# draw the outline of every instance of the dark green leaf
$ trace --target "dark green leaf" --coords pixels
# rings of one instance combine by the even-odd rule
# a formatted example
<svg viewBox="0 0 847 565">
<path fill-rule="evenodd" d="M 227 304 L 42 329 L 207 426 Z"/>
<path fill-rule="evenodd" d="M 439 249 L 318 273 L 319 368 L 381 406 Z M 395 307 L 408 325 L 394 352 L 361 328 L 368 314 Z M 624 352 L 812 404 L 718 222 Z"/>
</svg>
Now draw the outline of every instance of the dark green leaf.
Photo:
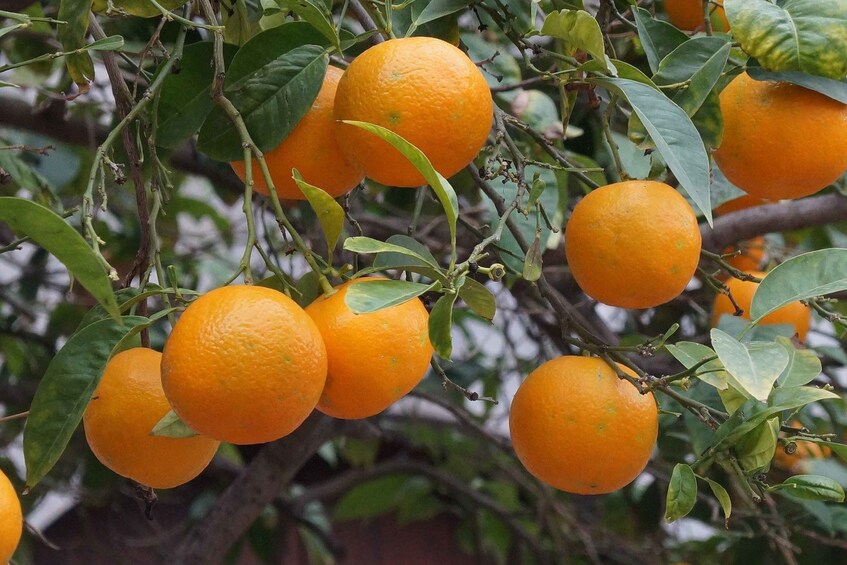
<svg viewBox="0 0 847 565">
<path fill-rule="evenodd" d="M 372 282 L 351 285 L 345 295 L 345 303 L 352 311 L 359 314 L 373 312 L 403 303 L 419 296 L 435 287 L 437 283 L 429 285 L 411 282 L 395 280 L 379 280 Z"/>
<path fill-rule="evenodd" d="M 754 474 L 767 468 L 774 456 L 777 444 L 777 438 L 780 426 L 778 417 L 772 417 L 762 423 L 745 435 L 736 443 L 735 448 L 739 464 L 744 471 L 749 474 Z"/>
<path fill-rule="evenodd" d="M 344 250 L 365 254 L 381 254 L 386 253 L 399 254 L 410 257 L 423 265 L 437 270 L 439 268 L 437 263 L 427 249 L 425 254 L 419 249 L 420 244 L 416 242 L 417 246 L 409 246 L 406 241 L 397 241 L 397 243 L 382 242 L 368 237 L 360 236 L 354 236 L 346 239 L 343 245 Z"/>
<path fill-rule="evenodd" d="M 433 307 L 429 317 L 429 338 L 437 355 L 446 360 L 450 360 L 452 353 L 452 328 L 453 310 L 458 294 L 454 293 L 452 294 L 446 294 L 440 297 Z"/>
<path fill-rule="evenodd" d="M 320 223 L 326 239 L 329 257 L 332 255 L 342 231 L 345 218 L 344 210 L 333 197 L 320 188 L 305 182 L 295 168 L 293 175 L 294 181 L 306 197 L 309 203 L 315 212 Z"/>
<path fill-rule="evenodd" d="M 687 35 L 670 24 L 653 18 L 649 11 L 639 7 L 634 7 L 634 15 L 638 30 L 638 35 L 648 60 L 649 67 L 654 73 L 658 70 L 661 60 L 677 47 L 689 39 Z"/>
<path fill-rule="evenodd" d="M 685 87 L 678 90 L 673 96 L 673 100 L 691 117 L 698 111 L 710 94 L 721 76 L 729 56 L 731 45 L 726 39 L 713 36 L 694 38 L 682 44 L 661 61 L 658 71 L 652 80 L 658 85 L 667 86 L 676 84 L 687 83 Z"/>
<path fill-rule="evenodd" d="M 727 372 L 730 382 L 751 398 L 757 399 L 762 402 L 766 402 L 777 379 L 788 364 L 790 355 L 777 343 L 755 342 L 747 344 L 740 342 L 720 329 L 714 328 L 710 333 L 712 344 Z"/>
<path fill-rule="evenodd" d="M 763 68 L 772 71 L 801 71 L 809 74 L 840 80 L 847 76 L 847 44 L 845 40 L 847 16 L 847 2 L 822 2 L 818 0 L 784 0 L 778 4 L 763 0 L 726 0 L 724 6 L 733 37 L 747 54 L 756 59 Z"/>
<path fill-rule="evenodd" d="M 279 4 L 286 10 L 292 11 L 305 21 L 312 25 L 318 31 L 334 46 L 337 51 L 341 51 L 341 43 L 335 27 L 332 14 L 325 3 L 320 0 L 279 0 Z"/>
<path fill-rule="evenodd" d="M 774 485 L 767 489 L 772 492 L 776 491 L 796 498 L 808 500 L 816 500 L 838 502 L 843 502 L 845 498 L 845 494 L 841 485 L 837 482 L 827 477 L 812 475 L 795 475 L 785 480 L 782 484 Z"/>
<path fill-rule="evenodd" d="M 350 489 L 335 506 L 333 516 L 336 520 L 342 521 L 372 518 L 386 513 L 396 508 L 405 497 L 408 484 L 413 478 L 400 474 L 381 477 L 361 484 Z"/>
<path fill-rule="evenodd" d="M 697 492 L 697 488 L 696 477 L 690 466 L 683 464 L 676 464 L 673 470 L 668 489 L 666 501 L 665 520 L 670 523 L 687 515 L 693 508 L 696 502 Z"/>
<path fill-rule="evenodd" d="M 456 226 L 458 215 L 458 199 L 455 191 L 447 179 L 435 170 L 426 155 L 416 147 L 398 135 L 386 128 L 377 125 L 364 122 L 344 120 L 344 123 L 356 126 L 376 135 L 396 148 L 421 174 L 435 192 L 444 209 L 451 235 L 451 247 L 455 252 L 456 238 Z"/>
<path fill-rule="evenodd" d="M 809 252 L 790 258 L 769 272 L 759 285 L 753 297 L 750 309 L 751 320 L 755 323 L 771 312 L 789 303 L 841 291 L 847 290 L 847 248 L 833 248 Z"/>
<path fill-rule="evenodd" d="M 89 19 L 91 11 L 91 0 L 61 0 L 59 7 L 57 18 L 67 23 L 57 26 L 58 38 L 65 51 L 73 51 L 85 47 L 88 33 Z M 69 54 L 65 60 L 71 78 L 80 88 L 82 92 L 88 91 L 88 83 L 94 79 L 95 73 L 93 62 L 90 55 L 86 52 Z"/>
<path fill-rule="evenodd" d="M 681 186 L 711 224 L 710 183 L 709 160 L 702 140 L 696 128 L 686 113 L 672 101 L 649 86 L 627 79 L 606 78 L 591 80 L 596 84 L 616 92 L 626 98 L 649 134 L 662 157 L 679 181 Z"/>
<path fill-rule="evenodd" d="M 180 72 L 170 74 L 162 84 L 157 113 L 158 124 L 156 142 L 160 147 L 175 147 L 183 141 L 191 136 L 199 129 L 215 105 L 211 95 L 211 87 L 214 76 L 214 67 L 211 63 L 213 56 L 213 42 L 198 42 L 185 47 L 179 64 Z M 224 54 L 225 62 L 228 66 L 236 51 L 236 47 L 224 43 Z"/>
<path fill-rule="evenodd" d="M 462 11 L 468 7 L 472 0 L 431 0 L 414 19 L 406 35 L 411 35 L 417 27 L 429 22 L 434 21 L 448 15 Z"/>
<path fill-rule="evenodd" d="M 847 81 L 843 80 L 836 80 L 796 71 L 776 72 L 770 72 L 765 70 L 760 67 L 749 67 L 745 70 L 749 76 L 755 80 L 763 81 L 786 82 L 800 86 L 818 92 L 847 105 Z"/>
<path fill-rule="evenodd" d="M 179 438 L 187 438 L 199 435 L 186 425 L 172 409 L 154 426 L 149 435 L 162 437 Z"/>
<path fill-rule="evenodd" d="M 20 235 L 26 235 L 61 261 L 75 279 L 95 297 L 114 318 L 120 317 L 110 281 L 102 265 L 92 250 L 81 235 L 50 209 L 25 199 L 13 197 L 0 197 L 0 221 L 7 223 L 13 231 Z"/>
<path fill-rule="evenodd" d="M 320 89 L 328 62 L 324 37 L 306 22 L 294 22 L 270 29 L 257 35 L 238 50 L 228 70 L 224 92 L 240 113 L 254 142 L 264 152 L 277 146 L 291 131 L 310 108 Z M 213 158 L 223 161 L 231 161 L 244 158 L 240 135 L 221 107 L 215 106 L 203 124 L 198 141 L 199 148 Z"/>
<path fill-rule="evenodd" d="M 119 321 L 110 319 L 94 322 L 71 336 L 62 348 L 51 361 L 37 388 L 24 429 L 24 454 L 27 471 L 26 482 L 27 488 L 32 488 L 49 472 L 61 455 L 79 423 L 111 355 L 120 348 L 123 341 L 149 323 L 148 318 L 129 316 Z"/>
<path fill-rule="evenodd" d="M 466 278 L 459 290 L 459 297 L 479 316 L 490 321 L 494 318 L 496 311 L 496 301 L 494 296 L 486 286 L 471 278 Z"/>
<path fill-rule="evenodd" d="M 437 269 L 438 263 L 437 259 L 433 256 L 427 247 L 414 239 L 408 236 L 400 234 L 396 234 L 389 237 L 385 243 L 402 247 L 416 255 L 411 255 L 407 252 L 398 253 L 390 252 L 379 252 L 373 263 L 375 267 L 387 267 L 404 263 L 408 264 L 410 259 L 421 266 Z"/>
</svg>

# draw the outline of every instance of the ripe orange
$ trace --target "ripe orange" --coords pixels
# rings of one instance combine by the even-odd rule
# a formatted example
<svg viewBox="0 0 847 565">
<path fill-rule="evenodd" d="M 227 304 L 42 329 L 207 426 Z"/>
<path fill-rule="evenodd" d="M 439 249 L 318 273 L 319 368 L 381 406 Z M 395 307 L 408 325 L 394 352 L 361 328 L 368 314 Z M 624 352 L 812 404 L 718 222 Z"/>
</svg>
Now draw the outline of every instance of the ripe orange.
<svg viewBox="0 0 847 565">
<path fill-rule="evenodd" d="M 486 141 L 492 122 L 493 102 L 488 85 L 476 65 L 458 48 L 444 41 L 429 37 L 412 37 L 385 41 L 366 50 L 352 62 L 339 83 L 334 110 L 335 119 L 369 122 L 390 129 L 417 147 L 428 157 L 435 169 L 445 177 L 452 176 L 474 159 Z M 344 151 L 362 166 L 367 176 L 382 184 L 393 186 L 412 187 L 424 184 L 424 179 L 398 151 L 377 136 L 351 125 L 339 124 L 335 132 Z"/>
<path fill-rule="evenodd" d="M 416 298 L 401 304 L 367 314 L 355 314 L 345 303 L 346 292 L 353 284 L 364 284 L 379 279 L 365 278 L 351 281 L 337 287 L 333 295 L 320 297 L 305 309 L 318 326 L 327 348 L 328 366 L 327 382 L 318 405 L 319 411 L 337 418 L 348 419 L 366 418 L 381 412 L 416 386 L 426 374 L 433 351 L 428 334 L 428 313 L 422 302 Z"/>
<path fill-rule="evenodd" d="M 585 293 L 603 303 L 624 308 L 648 308 L 670 301 L 682 292 L 696 271 L 701 247 L 701 238 L 696 217 L 690 206 L 678 192 L 666 184 L 652 181 L 626 181 L 605 186 L 592 191 L 576 205 L 566 227 L 565 245 L 568 264 L 575 280 Z"/>
<path fill-rule="evenodd" d="M 264 155 L 278 195 L 282 199 L 306 199 L 292 178 L 292 168 L 297 168 L 305 181 L 322 189 L 334 197 L 341 196 L 355 187 L 365 177 L 360 167 L 345 157 L 335 137 L 335 122 L 333 116 L 333 106 L 339 81 L 344 73 L 340 68 L 328 67 L 322 86 L 311 108 L 285 139 L 275 148 Z M 264 195 L 269 195 L 269 190 L 258 164 L 254 161 L 252 167 L 252 174 L 255 190 Z M 245 181 L 246 169 L 244 161 L 232 161 L 231 166 L 241 179 Z"/>
<path fill-rule="evenodd" d="M 737 198 L 725 202 L 713 210 L 716 216 L 723 215 L 733 212 L 770 203 L 769 201 L 748 195 L 744 195 Z"/>
<path fill-rule="evenodd" d="M 0 470 L 0 563 L 6 563 L 10 560 L 18 545 L 22 532 L 23 518 L 19 499 L 12 484 L 6 475 Z"/>
<path fill-rule="evenodd" d="M 811 313 L 808 308 L 798 301 L 789 304 L 764 317 L 759 324 L 789 324 L 793 325 L 800 341 L 804 341 L 811 323 Z M 750 320 L 749 311 L 753 296 L 758 286 L 758 283 L 731 278 L 726 283 L 733 297 L 744 312 L 742 316 L 745 320 Z M 716 327 L 723 314 L 733 315 L 735 310 L 728 296 L 720 292 L 715 299 L 711 321 L 712 327 Z M 765 276 L 764 272 L 753 271 L 748 273 L 761 279 Z"/>
<path fill-rule="evenodd" d="M 272 441 L 290 433 L 298 427 L 315 408 L 325 382 L 327 366 L 326 350 L 318 329 L 306 313 L 289 297 L 275 290 L 254 286 L 228 286 L 211 291 L 190 304 L 176 324 L 165 346 L 162 361 L 162 380 L 165 393 L 175 412 L 192 429 L 221 441 L 239 444 L 252 444 Z"/>
<path fill-rule="evenodd" d="M 847 168 L 847 106 L 816 92 L 788 83 L 756 81 L 743 72 L 731 81 L 719 96 L 724 125 L 723 139 L 720 146 L 714 153 L 714 159 L 728 180 L 752 196 L 772 200 L 797 198 L 813 194 L 837 180 Z"/>
<path fill-rule="evenodd" d="M 678 28 L 687 31 L 704 30 L 703 0 L 664 0 L 665 10 L 669 20 Z M 713 29 L 717 31 L 729 31 L 729 24 L 723 6 L 723 0 L 716 0 L 717 6 L 710 6 L 711 20 Z"/>
<path fill-rule="evenodd" d="M 630 383 L 620 379 L 610 366 L 598 358 L 570 356 L 562 356 L 545 363 L 532 372 L 520 386 L 512 402 L 510 413 L 510 434 L 516 454 L 528 471 L 540 480 L 558 489 L 577 494 L 604 494 L 620 489 L 635 479 L 645 467 L 656 443 L 658 428 L 658 411 L 652 393 L 643 395 Z"/>
<path fill-rule="evenodd" d="M 743 242 L 736 246 L 727 247 L 722 253 L 727 254 L 741 250 L 740 254 L 726 260 L 730 265 L 739 270 L 746 272 L 758 270 L 761 266 L 766 254 L 765 250 L 766 242 L 764 236 L 759 236 L 751 240 Z"/>
<path fill-rule="evenodd" d="M 91 449 L 101 463 L 116 473 L 150 487 L 162 489 L 177 487 L 193 479 L 205 469 L 217 450 L 219 442 L 206 437 L 174 438 L 151 436 L 152 429 L 170 410 L 161 382 L 161 352 L 139 347 L 120 352 L 109 361 L 96 390 L 84 413 L 83 420 L 86 438 Z"/>
</svg>

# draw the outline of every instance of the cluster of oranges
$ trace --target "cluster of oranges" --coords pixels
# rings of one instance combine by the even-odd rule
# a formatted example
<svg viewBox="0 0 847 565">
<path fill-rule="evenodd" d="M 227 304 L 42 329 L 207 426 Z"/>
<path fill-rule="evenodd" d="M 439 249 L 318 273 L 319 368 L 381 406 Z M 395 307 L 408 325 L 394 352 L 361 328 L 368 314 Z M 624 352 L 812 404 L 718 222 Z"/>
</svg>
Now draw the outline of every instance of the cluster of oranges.
<svg viewBox="0 0 847 565">
<path fill-rule="evenodd" d="M 268 152 L 265 158 L 279 198 L 305 199 L 292 177 L 292 168 L 296 168 L 306 182 L 319 187 L 335 198 L 351 190 L 366 176 L 381 184 L 400 187 L 414 187 L 425 184 L 425 180 L 410 162 L 392 146 L 377 136 L 343 121 L 367 122 L 386 128 L 419 148 L 429 159 L 435 169 L 445 177 L 454 175 L 474 159 L 486 141 L 492 122 L 493 101 L 487 83 L 476 65 L 456 46 L 428 36 L 387 40 L 366 50 L 353 61 L 345 71 L 329 66 L 318 96 L 310 110 L 280 145 Z M 255 162 L 251 173 L 256 191 L 268 195 L 270 191 Z M 244 162 L 230 163 L 243 180 L 246 173 Z"/>
<path fill-rule="evenodd" d="M 372 313 L 354 314 L 345 303 L 345 294 L 352 284 L 366 284 L 378 279 L 362 278 L 342 284 L 304 309 L 282 292 L 258 286 L 228 286 L 211 291 L 192 302 L 179 318 L 161 353 L 145 348 L 133 348 L 117 354 L 110 360 L 83 417 L 86 439 L 97 458 L 114 472 L 155 488 L 172 488 L 193 479 L 208 465 L 221 441 L 248 445 L 273 441 L 294 432 L 315 409 L 341 419 L 358 419 L 375 415 L 409 392 L 426 374 L 432 353 L 428 335 L 428 312 L 418 298 Z M 198 435 L 186 438 L 153 436 L 150 431 L 171 409 Z"/>
</svg>

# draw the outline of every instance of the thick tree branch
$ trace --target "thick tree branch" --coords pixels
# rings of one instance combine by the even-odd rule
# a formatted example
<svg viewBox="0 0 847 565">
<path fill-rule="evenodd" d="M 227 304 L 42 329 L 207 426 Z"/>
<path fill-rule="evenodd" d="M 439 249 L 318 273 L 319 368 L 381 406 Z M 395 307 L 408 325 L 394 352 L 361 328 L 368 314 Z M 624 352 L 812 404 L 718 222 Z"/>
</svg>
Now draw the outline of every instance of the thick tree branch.
<svg viewBox="0 0 847 565">
<path fill-rule="evenodd" d="M 730 213 L 715 219 L 713 229 L 704 224 L 700 225 L 704 249 L 715 252 L 720 252 L 728 246 L 739 241 L 746 240 L 762 234 L 814 227 L 847 220 L 847 197 L 835 193 L 821 196 L 759 206 Z"/>
<path fill-rule="evenodd" d="M 274 500 L 302 466 L 323 443 L 338 433 L 342 423 L 315 412 L 292 434 L 278 441 L 266 445 L 250 463 L 239 477 L 234 480 L 201 522 L 197 524 L 177 548 L 170 563 L 177 565 L 207 565 L 220 562 L 228 550 L 244 533 L 266 505 Z"/>
</svg>

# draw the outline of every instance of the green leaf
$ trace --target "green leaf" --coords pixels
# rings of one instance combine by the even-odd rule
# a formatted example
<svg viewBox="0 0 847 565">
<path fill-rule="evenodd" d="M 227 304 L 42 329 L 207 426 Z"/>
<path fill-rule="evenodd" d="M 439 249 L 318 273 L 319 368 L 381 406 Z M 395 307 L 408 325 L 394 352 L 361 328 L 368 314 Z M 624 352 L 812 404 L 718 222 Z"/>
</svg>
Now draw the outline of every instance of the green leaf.
<svg viewBox="0 0 847 565">
<path fill-rule="evenodd" d="M 36 243 L 48 251 L 64 264 L 70 274 L 116 319 L 120 317 L 110 280 L 94 252 L 81 235 L 50 209 L 25 199 L 13 197 L 0 197 L 0 221 L 7 223 L 12 230 L 20 235 L 27 235 Z"/>
<path fill-rule="evenodd" d="M 654 19 L 648 10 L 638 7 L 634 7 L 634 14 L 640 40 L 648 60 L 649 67 L 654 73 L 658 70 L 661 60 L 680 45 L 690 39 L 687 35 L 667 22 Z"/>
<path fill-rule="evenodd" d="M 709 160 L 702 140 L 696 128 L 685 111 L 665 96 L 649 86 L 627 79 L 606 78 L 590 80 L 594 83 L 614 91 L 626 98 L 652 139 L 663 159 L 679 181 L 681 187 L 691 198 L 710 224 L 712 220 L 710 197 L 710 179 Z"/>
<path fill-rule="evenodd" d="M 492 321 L 496 312 L 496 301 L 494 296 L 490 290 L 483 284 L 471 278 L 466 278 L 463 284 L 459 289 L 459 297 L 479 316 L 487 320 Z"/>
<path fill-rule="evenodd" d="M 279 4 L 286 10 L 292 11 L 305 21 L 312 25 L 320 33 L 332 44 L 336 51 L 341 51 L 341 46 L 340 39 L 336 31 L 331 11 L 327 8 L 326 4 L 320 0 L 278 0 Z"/>
<path fill-rule="evenodd" d="M 407 495 L 409 482 L 415 479 L 407 475 L 395 474 L 378 478 L 358 485 L 348 490 L 335 506 L 333 513 L 333 519 L 341 521 L 374 518 L 395 509 Z"/>
<path fill-rule="evenodd" d="M 299 172 L 294 168 L 293 175 L 294 181 L 306 197 L 309 203 L 315 212 L 323 230 L 327 242 L 328 256 L 332 255 L 342 231 L 345 218 L 344 210 L 333 197 L 320 188 L 305 182 Z"/>
<path fill-rule="evenodd" d="M 689 369 L 706 359 L 717 355 L 714 350 L 705 345 L 694 342 L 679 342 L 675 344 L 666 344 L 665 348 L 684 366 Z M 728 386 L 727 380 L 728 376 L 722 364 L 718 358 L 699 367 L 695 373 L 696 377 L 719 390 L 726 390 Z"/>
<path fill-rule="evenodd" d="M 700 109 L 719 80 L 729 57 L 731 44 L 725 39 L 714 36 L 693 38 L 679 46 L 662 60 L 653 80 L 657 85 L 666 86 L 688 82 L 687 86 L 678 90 L 673 96 L 673 100 L 691 117 Z"/>
<path fill-rule="evenodd" d="M 93 42 L 87 45 L 86 47 L 88 51 L 113 51 L 121 49 L 124 45 L 124 38 L 119 35 L 112 35 Z"/>
<path fill-rule="evenodd" d="M 776 339 L 777 343 L 785 349 L 789 356 L 789 360 L 788 364 L 779 377 L 777 381 L 778 385 L 786 387 L 801 386 L 807 384 L 816 378 L 822 372 L 822 365 L 820 360 L 813 351 L 805 349 L 799 350 L 795 348 L 791 339 L 779 335 Z"/>
<path fill-rule="evenodd" d="M 699 477 L 707 483 L 718 501 L 724 513 L 725 519 L 725 527 L 728 527 L 728 523 L 732 510 L 732 504 L 730 496 L 724 487 L 719 483 L 706 477 Z"/>
<path fill-rule="evenodd" d="M 733 36 L 747 54 L 756 59 L 763 68 L 772 71 L 800 71 L 841 81 L 847 74 L 847 2 L 822 2 L 818 0 L 782 0 L 778 5 L 765 0 L 726 0 L 724 6 Z"/>
<path fill-rule="evenodd" d="M 795 475 L 785 480 L 782 484 L 774 485 L 768 488 L 769 492 L 779 492 L 798 499 L 828 501 L 835 502 L 843 502 L 845 498 L 845 494 L 841 485 L 834 480 L 827 477 L 812 475 Z"/>
<path fill-rule="evenodd" d="M 522 276 L 526 280 L 530 282 L 534 282 L 541 278 L 542 270 L 542 255 L 543 251 L 541 247 L 541 230 L 537 229 L 532 243 L 527 251 L 524 264 Z"/>
<path fill-rule="evenodd" d="M 421 150 L 390 130 L 381 126 L 364 122 L 343 120 L 345 124 L 353 125 L 376 135 L 390 144 L 409 160 L 435 192 L 444 209 L 451 235 L 451 248 L 455 253 L 456 241 L 456 226 L 458 215 L 458 199 L 454 189 L 444 177 L 434 169 L 430 161 Z"/>
<path fill-rule="evenodd" d="M 72 335 L 50 363 L 37 388 L 24 429 L 23 445 L 27 471 L 26 486 L 31 489 L 49 472 L 61 455 L 81 419 L 109 359 L 115 351 L 119 350 L 122 342 L 148 324 L 148 318 L 128 316 L 118 321 L 110 319 L 94 322 Z"/>
<path fill-rule="evenodd" d="M 712 344 L 727 372 L 730 380 L 741 391 L 750 397 L 766 403 L 775 382 L 789 362 L 789 356 L 781 346 L 775 343 L 755 342 L 747 344 L 740 342 L 720 329 L 714 328 L 710 333 Z"/>
<path fill-rule="evenodd" d="M 739 464 L 744 471 L 749 474 L 754 474 L 767 468 L 774 456 L 780 424 L 778 417 L 773 417 L 760 424 L 741 438 L 735 446 Z"/>
<path fill-rule="evenodd" d="M 273 149 L 282 142 L 311 107 L 321 87 L 328 63 L 324 37 L 306 22 L 293 22 L 262 32 L 254 37 L 238 50 L 228 70 L 224 92 L 240 113 L 255 144 L 263 151 Z M 212 158 L 222 161 L 231 161 L 244 158 L 240 135 L 221 107 L 215 106 L 203 124 L 198 140 L 198 147 Z"/>
<path fill-rule="evenodd" d="M 573 56 L 577 50 L 585 51 L 606 68 L 604 39 L 598 21 L 585 10 L 569 10 L 565 9 L 557 12 L 552 12 L 546 17 L 541 29 L 541 34 L 557 38 L 561 41 L 565 54 Z"/>
<path fill-rule="evenodd" d="M 411 282 L 395 280 L 378 280 L 364 284 L 355 284 L 350 286 L 345 295 L 345 303 L 353 312 L 358 314 L 374 312 L 382 309 L 401 304 L 417 297 L 434 288 L 439 283 L 434 283 L 429 285 Z"/>
<path fill-rule="evenodd" d="M 696 502 L 697 492 L 696 476 L 689 465 L 679 463 L 674 466 L 667 493 L 665 515 L 665 519 L 669 524 L 687 515 L 693 508 Z"/>
<path fill-rule="evenodd" d="M 764 81 L 786 82 L 800 86 L 820 93 L 844 104 L 847 104 L 847 81 L 843 80 L 838 80 L 812 75 L 797 71 L 775 72 L 770 72 L 765 70 L 760 67 L 749 67 L 745 70 L 749 76 L 755 80 Z"/>
<path fill-rule="evenodd" d="M 399 253 L 389 252 L 379 252 L 373 263 L 375 267 L 387 267 L 404 263 L 409 263 L 410 259 L 412 263 L 416 263 L 423 267 L 427 267 L 433 269 L 438 269 L 438 261 L 431 253 L 427 247 L 409 236 L 401 234 L 394 234 L 387 239 L 385 243 L 399 246 L 407 250 Z M 408 254 L 410 250 L 414 255 Z"/>
<path fill-rule="evenodd" d="M 88 33 L 89 19 L 91 11 L 91 0 L 61 0 L 59 7 L 57 18 L 67 24 L 57 26 L 58 38 L 62 45 L 64 51 L 73 51 L 85 47 Z M 92 57 L 86 52 L 69 54 L 65 59 L 66 64 L 70 76 L 83 93 L 87 91 L 89 82 L 94 79 L 95 73 Z"/>
<path fill-rule="evenodd" d="M 757 426 L 769 418 L 785 410 L 793 410 L 814 402 L 829 399 L 839 399 L 838 395 L 827 390 L 803 386 L 804 387 L 776 388 L 771 394 L 766 405 L 756 400 L 749 400 L 716 430 L 713 448 L 725 442 L 731 443 L 748 433 Z"/>
<path fill-rule="evenodd" d="M 789 303 L 841 291 L 847 290 L 847 248 L 833 248 L 809 252 L 790 258 L 769 272 L 759 285 L 753 297 L 750 309 L 751 323 L 756 323 L 768 314 Z"/>
<path fill-rule="evenodd" d="M 415 18 L 406 34 L 408 36 L 412 34 L 417 27 L 451 14 L 465 10 L 473 0 L 431 0 Z"/>
<path fill-rule="evenodd" d="M 450 360 L 452 353 L 452 330 L 453 308 L 458 295 L 456 292 L 452 294 L 446 294 L 440 297 L 433 307 L 429 317 L 429 339 L 432 344 L 436 354 L 446 360 Z"/>
<path fill-rule="evenodd" d="M 258 33 L 262 30 L 261 29 L 258 21 L 251 21 L 251 16 L 244 0 L 235 0 L 228 3 L 227 9 L 221 11 L 221 22 L 224 26 L 224 41 L 228 44 L 239 46 L 244 45 Z"/>
<path fill-rule="evenodd" d="M 418 248 L 410 247 L 407 241 L 394 239 L 398 244 L 386 242 L 382 242 L 378 240 L 362 236 L 354 236 L 346 239 L 343 245 L 344 250 L 365 254 L 377 254 L 390 253 L 399 254 L 410 257 L 424 265 L 439 270 L 437 263 L 427 249 L 425 254 Z M 416 245 L 421 245 L 415 241 Z"/>
<path fill-rule="evenodd" d="M 151 429 L 150 435 L 162 437 L 179 438 L 187 438 L 197 436 L 197 433 L 186 425 L 172 409 Z"/>
<path fill-rule="evenodd" d="M 179 65 L 180 71 L 169 75 L 162 84 L 157 113 L 156 144 L 162 147 L 171 148 L 175 147 L 196 133 L 212 110 L 215 104 L 211 96 L 211 88 L 215 71 L 214 66 L 210 63 L 213 58 L 213 41 L 195 43 L 185 46 Z M 234 45 L 224 44 L 224 60 L 228 67 L 237 50 Z"/>
</svg>

